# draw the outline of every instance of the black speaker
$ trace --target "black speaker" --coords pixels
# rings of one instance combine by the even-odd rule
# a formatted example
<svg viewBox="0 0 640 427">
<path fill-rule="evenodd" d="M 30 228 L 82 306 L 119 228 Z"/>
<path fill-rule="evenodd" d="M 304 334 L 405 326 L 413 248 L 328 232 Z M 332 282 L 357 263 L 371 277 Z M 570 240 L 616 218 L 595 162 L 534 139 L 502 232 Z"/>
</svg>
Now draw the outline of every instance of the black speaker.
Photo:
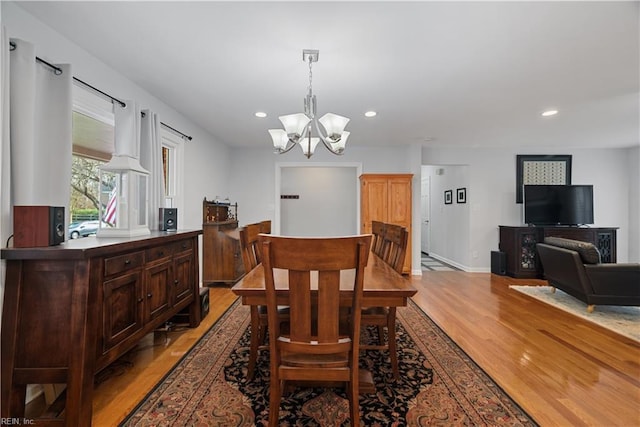
<svg viewBox="0 0 640 427">
<path fill-rule="evenodd" d="M 506 275 L 506 253 L 501 251 L 491 251 L 491 273 L 499 275 Z"/>
<path fill-rule="evenodd" d="M 14 247 L 40 247 L 57 245 L 65 241 L 65 212 L 64 207 L 42 206 L 14 206 L 13 214 L 14 236 Z"/>
<path fill-rule="evenodd" d="M 209 298 L 209 288 L 205 287 L 201 287 L 200 289 L 200 293 L 201 315 L 201 319 L 205 319 L 204 318 L 209 312 L 210 303 Z"/>
<path fill-rule="evenodd" d="M 178 220 L 177 215 L 177 208 L 159 208 L 159 230 L 164 231 L 177 231 L 177 224 Z"/>
<path fill-rule="evenodd" d="M 209 288 L 205 287 L 201 287 L 199 291 L 199 299 L 201 311 L 201 315 L 200 320 L 204 319 L 204 318 L 209 312 Z M 182 311 L 173 316 L 170 321 L 176 324 L 184 324 L 189 323 L 189 307 L 185 307 Z"/>
</svg>

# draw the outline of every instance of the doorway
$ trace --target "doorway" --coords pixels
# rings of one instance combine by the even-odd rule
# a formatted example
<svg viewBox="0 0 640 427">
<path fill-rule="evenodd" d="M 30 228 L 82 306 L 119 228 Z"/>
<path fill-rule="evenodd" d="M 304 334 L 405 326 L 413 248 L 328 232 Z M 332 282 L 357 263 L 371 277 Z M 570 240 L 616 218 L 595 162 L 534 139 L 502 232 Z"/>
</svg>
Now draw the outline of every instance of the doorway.
<svg viewBox="0 0 640 427">
<path fill-rule="evenodd" d="M 421 252 L 425 254 L 429 254 L 430 226 L 430 176 L 428 175 L 422 174 L 421 181 Z"/>
<path fill-rule="evenodd" d="M 359 177 L 361 173 L 361 164 L 340 164 L 331 163 L 327 164 L 319 163 L 311 165 L 299 162 L 298 164 L 276 164 L 276 193 L 274 234 L 288 236 L 334 236 L 359 234 L 360 225 L 360 198 Z"/>
</svg>

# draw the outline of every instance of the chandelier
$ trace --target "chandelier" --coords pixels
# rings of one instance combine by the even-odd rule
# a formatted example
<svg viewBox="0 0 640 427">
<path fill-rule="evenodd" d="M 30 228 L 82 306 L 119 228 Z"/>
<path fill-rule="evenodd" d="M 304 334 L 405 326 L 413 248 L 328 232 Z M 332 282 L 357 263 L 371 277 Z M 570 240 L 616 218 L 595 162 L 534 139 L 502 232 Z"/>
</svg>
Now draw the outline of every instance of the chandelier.
<svg viewBox="0 0 640 427">
<path fill-rule="evenodd" d="M 319 50 L 303 49 L 303 60 L 309 64 L 309 81 L 308 92 L 304 100 L 304 113 L 299 113 L 280 116 L 279 118 L 285 129 L 270 129 L 269 132 L 272 138 L 275 152 L 281 154 L 288 152 L 298 144 L 307 158 L 312 156 L 317 145 L 321 141 L 328 150 L 334 154 L 341 155 L 344 151 L 349 132 L 344 130 L 350 119 L 329 112 L 317 120 L 316 113 L 316 98 L 312 91 L 312 64 L 318 61 Z M 313 136 L 313 128 L 317 136 Z M 322 127 L 326 133 L 323 134 Z"/>
</svg>

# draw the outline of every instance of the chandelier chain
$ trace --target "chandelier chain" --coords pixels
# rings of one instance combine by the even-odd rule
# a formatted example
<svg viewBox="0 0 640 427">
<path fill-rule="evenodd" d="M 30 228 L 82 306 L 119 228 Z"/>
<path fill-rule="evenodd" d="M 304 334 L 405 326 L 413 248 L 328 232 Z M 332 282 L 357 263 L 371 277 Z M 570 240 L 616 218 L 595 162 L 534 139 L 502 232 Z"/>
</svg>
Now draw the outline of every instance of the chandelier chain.
<svg viewBox="0 0 640 427">
<path fill-rule="evenodd" d="M 312 60 L 310 56 L 309 61 L 309 85 L 308 89 L 310 96 L 312 93 Z"/>
</svg>

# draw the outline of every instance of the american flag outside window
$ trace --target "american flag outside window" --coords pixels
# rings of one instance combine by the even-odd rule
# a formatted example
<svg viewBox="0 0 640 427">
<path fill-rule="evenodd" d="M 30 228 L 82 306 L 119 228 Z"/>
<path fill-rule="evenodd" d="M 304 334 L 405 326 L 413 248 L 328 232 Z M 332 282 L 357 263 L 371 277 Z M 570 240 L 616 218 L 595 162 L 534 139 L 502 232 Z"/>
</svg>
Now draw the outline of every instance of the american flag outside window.
<svg viewBox="0 0 640 427">
<path fill-rule="evenodd" d="M 114 188 L 111 192 L 109 198 L 103 217 L 103 221 L 113 226 L 115 225 L 116 220 L 117 198 L 117 188 Z"/>
</svg>

